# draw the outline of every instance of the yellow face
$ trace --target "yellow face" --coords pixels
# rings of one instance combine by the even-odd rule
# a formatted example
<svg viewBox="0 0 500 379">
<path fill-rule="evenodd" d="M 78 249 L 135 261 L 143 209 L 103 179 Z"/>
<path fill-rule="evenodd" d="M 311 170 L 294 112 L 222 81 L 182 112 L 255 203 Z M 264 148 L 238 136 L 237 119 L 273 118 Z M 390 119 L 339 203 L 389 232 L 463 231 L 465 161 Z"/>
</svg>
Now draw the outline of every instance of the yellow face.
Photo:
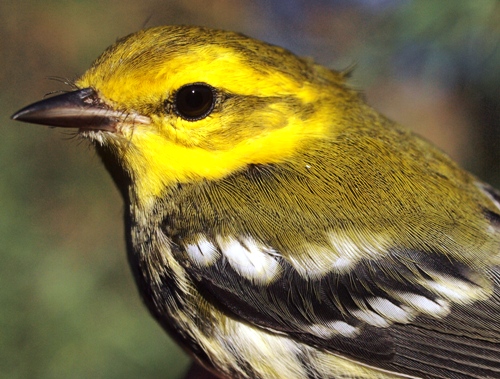
<svg viewBox="0 0 500 379">
<path fill-rule="evenodd" d="M 314 112 L 316 107 L 325 106 L 326 92 L 332 91 L 332 84 L 341 82 L 341 76 L 308 61 L 300 59 L 283 49 L 252 40 L 235 33 L 216 31 L 201 34 L 198 28 L 163 27 L 146 30 L 124 38 L 108 49 L 76 83 L 79 88 L 94 88 L 101 102 L 123 115 L 116 125 L 114 132 L 98 131 L 84 131 L 84 135 L 112 147 L 123 159 L 124 167 L 132 177 L 141 200 L 157 196 L 172 183 L 223 177 L 249 164 L 268 164 L 285 160 L 297 149 L 297 145 L 322 134 L 327 123 L 332 123 L 332 112 L 326 121 L 321 119 L 326 112 Z"/>
</svg>

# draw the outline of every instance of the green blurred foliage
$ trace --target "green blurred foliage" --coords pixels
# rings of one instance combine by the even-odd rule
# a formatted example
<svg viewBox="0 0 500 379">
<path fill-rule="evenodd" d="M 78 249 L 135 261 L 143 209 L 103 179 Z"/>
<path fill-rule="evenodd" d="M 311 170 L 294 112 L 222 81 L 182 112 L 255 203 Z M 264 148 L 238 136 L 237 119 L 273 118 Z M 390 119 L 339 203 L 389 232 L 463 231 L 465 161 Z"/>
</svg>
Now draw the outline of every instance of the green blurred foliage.
<svg viewBox="0 0 500 379">
<path fill-rule="evenodd" d="M 131 1 L 19 1 L 5 0 L 0 3 L 0 109 L 0 378 L 181 378 L 188 364 L 188 358 L 163 332 L 149 316 L 141 303 L 128 268 L 124 251 L 121 199 L 93 150 L 69 132 L 11 122 L 8 117 L 17 109 L 41 98 L 47 93 L 69 89 L 63 81 L 70 81 L 82 73 L 107 45 L 117 38 L 147 26 L 163 24 L 197 24 L 239 31 L 286 47 L 300 54 L 312 56 L 331 67 L 344 68 L 357 61 L 352 85 L 366 89 L 367 100 L 398 121 L 416 129 L 481 176 L 499 185 L 500 95 L 500 9 L 498 0 L 462 0 L 453 2 L 372 0 L 358 1 L 297 0 L 288 2 L 209 0 Z"/>
<path fill-rule="evenodd" d="M 371 85 L 379 90 L 388 83 L 398 83 L 414 93 L 415 104 L 408 100 L 409 109 L 399 104 L 398 97 L 401 93 L 390 93 L 400 110 L 386 112 L 435 142 L 454 158 L 483 179 L 498 187 L 500 183 L 500 148 L 500 2 L 496 0 L 459 0 L 451 2 L 442 2 L 430 0 L 405 1 L 387 13 L 382 13 L 374 24 L 376 31 L 367 44 L 357 45 L 356 50 L 361 62 L 371 68 L 361 73 L 365 79 L 377 81 Z M 439 109 L 425 106 L 426 97 L 429 102 L 439 103 Z M 417 89 L 418 85 L 427 87 L 419 94 Z M 418 117 L 414 114 L 417 106 L 421 106 Z M 385 103 L 382 108 L 392 106 Z M 405 115 L 397 114 L 405 111 Z M 375 96 L 374 103 L 378 102 Z"/>
</svg>

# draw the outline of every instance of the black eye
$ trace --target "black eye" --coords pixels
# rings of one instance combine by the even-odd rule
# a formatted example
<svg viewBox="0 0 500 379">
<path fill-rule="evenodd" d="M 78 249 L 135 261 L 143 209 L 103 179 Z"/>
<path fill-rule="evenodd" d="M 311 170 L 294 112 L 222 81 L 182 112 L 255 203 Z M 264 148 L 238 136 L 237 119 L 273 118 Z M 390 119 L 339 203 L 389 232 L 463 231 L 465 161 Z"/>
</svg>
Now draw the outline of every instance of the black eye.
<svg viewBox="0 0 500 379">
<path fill-rule="evenodd" d="M 175 94 L 174 102 L 175 112 L 184 119 L 190 121 L 194 121 L 202 119 L 209 115 L 213 110 L 215 103 L 215 89 L 207 84 L 201 83 L 196 83 L 183 86 Z"/>
</svg>

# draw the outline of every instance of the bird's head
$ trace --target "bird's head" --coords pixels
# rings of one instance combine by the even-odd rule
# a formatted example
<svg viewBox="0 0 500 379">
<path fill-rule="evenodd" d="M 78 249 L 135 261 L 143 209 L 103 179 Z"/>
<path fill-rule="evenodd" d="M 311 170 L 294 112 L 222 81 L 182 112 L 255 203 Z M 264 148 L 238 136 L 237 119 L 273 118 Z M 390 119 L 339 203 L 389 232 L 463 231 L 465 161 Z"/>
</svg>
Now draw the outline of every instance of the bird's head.
<svg viewBox="0 0 500 379">
<path fill-rule="evenodd" d="M 174 183 L 220 178 L 251 164 L 272 164 L 288 159 L 302 144 L 324 134 L 324 128 L 331 124 L 335 114 L 330 103 L 332 90 L 338 89 L 338 95 L 344 97 L 354 96 L 343 87 L 343 76 L 292 54 L 284 49 L 251 39 L 240 34 L 194 27 L 170 27 L 153 28 L 132 34 L 119 40 L 105 51 L 75 84 L 78 90 L 50 98 L 26 107 L 12 117 L 18 120 L 55 126 L 78 128 L 80 135 L 94 141 L 98 148 L 105 148 L 131 178 L 140 200 L 160 195 L 163 189 Z M 318 111 L 323 107 L 329 107 L 329 112 Z"/>
</svg>

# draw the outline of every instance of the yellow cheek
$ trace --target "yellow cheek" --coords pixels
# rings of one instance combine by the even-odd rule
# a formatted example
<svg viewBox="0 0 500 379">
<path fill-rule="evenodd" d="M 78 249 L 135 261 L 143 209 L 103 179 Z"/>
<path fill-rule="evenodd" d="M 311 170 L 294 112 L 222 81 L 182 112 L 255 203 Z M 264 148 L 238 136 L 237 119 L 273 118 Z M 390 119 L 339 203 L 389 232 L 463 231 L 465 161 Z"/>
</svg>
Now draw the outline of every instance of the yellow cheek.
<svg viewBox="0 0 500 379">
<path fill-rule="evenodd" d="M 126 139 L 128 143 L 120 142 L 122 154 L 126 168 L 134 178 L 134 186 L 140 200 L 146 202 L 153 197 L 161 196 L 166 189 L 178 182 L 184 183 L 196 180 L 212 180 L 219 179 L 241 169 L 249 164 L 268 164 L 281 162 L 287 160 L 312 134 L 313 130 L 307 130 L 308 135 L 304 134 L 303 126 L 301 120 L 291 116 L 284 127 L 263 133 L 252 138 L 247 138 L 227 149 L 206 149 L 194 146 L 186 146 L 171 138 L 167 138 L 152 127 L 141 126 L 127 133 Z M 320 134 L 321 125 L 317 125 L 315 134 Z"/>
</svg>

